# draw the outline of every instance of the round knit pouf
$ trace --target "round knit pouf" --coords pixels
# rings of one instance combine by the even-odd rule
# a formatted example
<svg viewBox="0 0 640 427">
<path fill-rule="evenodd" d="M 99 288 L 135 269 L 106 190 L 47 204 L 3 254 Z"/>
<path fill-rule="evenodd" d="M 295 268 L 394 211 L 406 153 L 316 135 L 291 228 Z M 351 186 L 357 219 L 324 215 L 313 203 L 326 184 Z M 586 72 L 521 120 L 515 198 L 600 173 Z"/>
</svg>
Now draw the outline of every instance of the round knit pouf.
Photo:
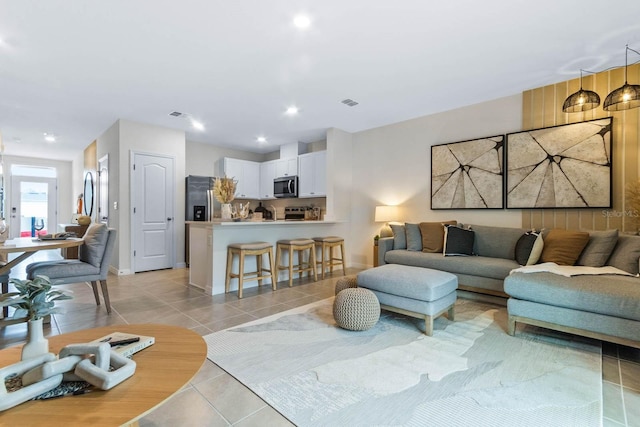
<svg viewBox="0 0 640 427">
<path fill-rule="evenodd" d="M 374 293 L 367 289 L 361 288 L 348 288 L 339 292 L 334 301 L 333 308 L 333 314 L 337 324 L 340 328 L 356 331 L 361 331 L 369 329 L 376 324 L 380 316 L 380 307 L 379 302 Z"/>
<path fill-rule="evenodd" d="M 347 276 L 339 279 L 337 281 L 335 285 L 335 295 L 338 295 L 339 292 L 345 289 L 350 288 L 357 288 L 357 280 L 356 276 Z"/>
</svg>

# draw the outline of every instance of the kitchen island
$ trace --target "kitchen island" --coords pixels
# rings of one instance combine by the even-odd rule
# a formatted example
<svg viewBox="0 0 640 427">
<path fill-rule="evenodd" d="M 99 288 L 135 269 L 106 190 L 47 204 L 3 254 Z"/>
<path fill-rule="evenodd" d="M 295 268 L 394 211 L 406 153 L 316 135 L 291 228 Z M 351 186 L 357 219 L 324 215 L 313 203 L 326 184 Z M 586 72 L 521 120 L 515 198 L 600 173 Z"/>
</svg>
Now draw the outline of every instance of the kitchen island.
<svg viewBox="0 0 640 427">
<path fill-rule="evenodd" d="M 346 237 L 346 223 L 341 221 L 284 221 L 244 221 L 240 222 L 224 221 L 203 222 L 199 221 L 188 221 L 189 229 L 189 283 L 204 290 L 211 295 L 223 294 L 225 290 L 225 285 L 227 246 L 232 243 L 244 243 L 260 241 L 271 243 L 274 248 L 274 258 L 276 241 L 281 239 L 310 238 L 334 235 Z M 245 271 L 256 271 L 255 257 L 248 257 L 245 261 Z M 258 285 L 257 280 L 244 283 L 244 290 Z M 237 291 L 237 278 L 231 281 L 231 292 Z M 278 281 L 286 280 L 286 272 L 282 271 L 279 275 Z M 237 257 L 234 261 L 233 271 L 237 271 L 238 267 Z M 270 285 L 268 279 L 263 282 Z M 345 261 L 349 258 L 345 255 Z"/>
</svg>

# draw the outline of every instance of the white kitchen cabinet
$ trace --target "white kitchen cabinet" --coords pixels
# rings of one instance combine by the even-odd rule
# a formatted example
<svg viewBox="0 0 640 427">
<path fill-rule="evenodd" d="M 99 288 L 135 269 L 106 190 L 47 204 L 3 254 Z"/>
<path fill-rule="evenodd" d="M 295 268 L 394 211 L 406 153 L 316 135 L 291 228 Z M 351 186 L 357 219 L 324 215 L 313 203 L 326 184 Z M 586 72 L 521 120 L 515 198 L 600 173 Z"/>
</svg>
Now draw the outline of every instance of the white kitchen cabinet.
<svg viewBox="0 0 640 427">
<path fill-rule="evenodd" d="M 275 199 L 273 192 L 274 188 L 273 180 L 277 177 L 276 172 L 276 161 L 275 160 L 271 161 L 260 163 L 260 196 L 259 198 L 263 200 L 268 199 Z"/>
<path fill-rule="evenodd" d="M 298 158 L 294 157 L 290 158 L 275 160 L 276 170 L 276 177 L 293 176 L 298 175 Z"/>
<path fill-rule="evenodd" d="M 299 197 L 322 197 L 326 196 L 326 151 L 320 151 L 301 155 L 298 157 L 299 165 L 298 171 L 299 179 Z"/>
<path fill-rule="evenodd" d="M 260 196 L 260 163 L 251 161 L 229 158 L 224 158 L 224 172 L 227 177 L 233 178 L 237 181 L 235 197 L 241 199 L 258 199 Z"/>
</svg>

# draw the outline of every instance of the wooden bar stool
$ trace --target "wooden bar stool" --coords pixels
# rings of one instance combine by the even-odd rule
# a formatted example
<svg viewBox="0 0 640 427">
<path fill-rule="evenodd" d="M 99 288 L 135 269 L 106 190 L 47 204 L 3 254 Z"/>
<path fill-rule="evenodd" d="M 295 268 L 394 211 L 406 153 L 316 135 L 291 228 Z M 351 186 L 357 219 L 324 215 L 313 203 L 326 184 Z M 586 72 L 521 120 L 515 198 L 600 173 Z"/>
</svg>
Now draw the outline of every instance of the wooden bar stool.
<svg viewBox="0 0 640 427">
<path fill-rule="evenodd" d="M 321 256 L 319 261 L 315 262 L 321 265 L 322 275 L 322 279 L 324 279 L 327 265 L 330 269 L 330 273 L 333 273 L 334 266 L 342 265 L 343 275 L 346 275 L 344 260 L 345 253 L 344 244 L 344 239 L 338 236 L 329 236 L 325 237 L 313 237 L 316 249 L 319 248 L 321 252 Z M 334 249 L 340 247 L 340 258 L 334 257 Z M 326 256 L 327 248 L 329 252 L 328 259 Z"/>
<path fill-rule="evenodd" d="M 274 278 L 274 272 L 273 247 L 268 242 L 253 242 L 251 243 L 236 243 L 228 245 L 227 254 L 227 262 L 225 286 L 225 293 L 229 293 L 230 289 L 230 280 L 233 278 L 238 278 L 238 298 L 242 298 L 243 286 L 244 281 L 257 280 L 260 287 L 264 278 L 271 278 L 272 290 L 276 290 L 277 274 Z M 250 272 L 244 272 L 244 266 L 245 256 L 256 256 L 256 271 Z M 232 272 L 232 268 L 234 255 L 239 255 L 239 266 L 237 274 Z M 269 268 L 263 268 L 262 261 L 262 256 L 268 253 L 269 261 Z"/>
<path fill-rule="evenodd" d="M 312 271 L 314 276 L 314 281 L 317 281 L 317 272 L 314 253 L 314 241 L 310 239 L 289 239 L 285 240 L 278 240 L 276 246 L 276 263 L 277 273 L 281 270 L 288 270 L 289 283 L 289 287 L 292 287 L 293 274 L 297 273 L 301 279 L 303 273 L 307 272 L 309 277 Z M 288 265 L 281 265 L 282 261 L 282 250 L 288 251 Z M 295 270 L 293 260 L 294 252 L 297 252 L 298 258 L 298 262 Z M 304 260 L 304 251 L 309 251 L 308 257 L 306 263 Z"/>
</svg>

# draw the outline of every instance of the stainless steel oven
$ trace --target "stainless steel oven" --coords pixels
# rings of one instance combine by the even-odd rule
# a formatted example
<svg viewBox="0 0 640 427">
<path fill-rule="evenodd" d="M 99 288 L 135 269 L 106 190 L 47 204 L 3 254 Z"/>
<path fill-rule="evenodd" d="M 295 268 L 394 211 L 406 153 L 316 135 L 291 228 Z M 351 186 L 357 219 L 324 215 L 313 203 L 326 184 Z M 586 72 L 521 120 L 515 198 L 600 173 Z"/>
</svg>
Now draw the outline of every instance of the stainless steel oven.
<svg viewBox="0 0 640 427">
<path fill-rule="evenodd" d="M 286 177 L 280 177 L 274 179 L 274 196 L 277 198 L 293 198 L 298 197 L 298 176 L 288 176 Z"/>
</svg>

